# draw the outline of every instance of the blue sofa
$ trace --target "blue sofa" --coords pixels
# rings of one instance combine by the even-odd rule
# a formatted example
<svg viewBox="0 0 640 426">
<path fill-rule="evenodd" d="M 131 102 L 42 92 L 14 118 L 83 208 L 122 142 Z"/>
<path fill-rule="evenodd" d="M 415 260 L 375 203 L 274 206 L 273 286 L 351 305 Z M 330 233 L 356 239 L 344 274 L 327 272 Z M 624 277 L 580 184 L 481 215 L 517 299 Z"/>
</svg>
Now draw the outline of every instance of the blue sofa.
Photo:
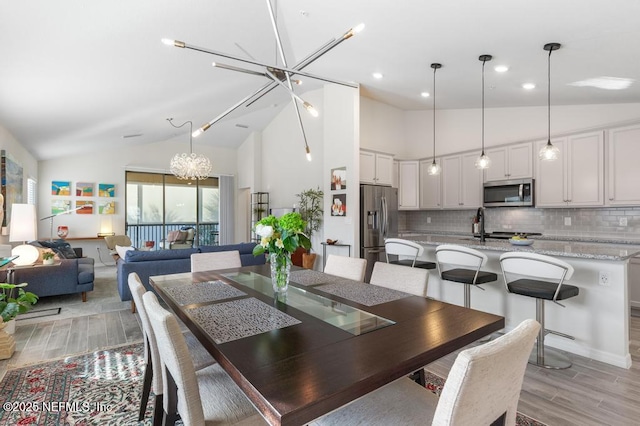
<svg viewBox="0 0 640 426">
<path fill-rule="evenodd" d="M 132 272 L 136 272 L 147 289 L 151 290 L 149 283 L 150 276 L 190 272 L 191 268 L 190 256 L 194 253 L 201 253 L 238 250 L 240 254 L 242 266 L 265 264 L 265 256 L 254 257 L 252 253 L 255 243 L 240 243 L 240 244 L 216 246 L 201 246 L 197 248 L 163 250 L 153 251 L 128 251 L 124 259 L 117 259 L 117 283 L 121 301 L 133 300 L 128 285 L 128 275 Z"/>
</svg>

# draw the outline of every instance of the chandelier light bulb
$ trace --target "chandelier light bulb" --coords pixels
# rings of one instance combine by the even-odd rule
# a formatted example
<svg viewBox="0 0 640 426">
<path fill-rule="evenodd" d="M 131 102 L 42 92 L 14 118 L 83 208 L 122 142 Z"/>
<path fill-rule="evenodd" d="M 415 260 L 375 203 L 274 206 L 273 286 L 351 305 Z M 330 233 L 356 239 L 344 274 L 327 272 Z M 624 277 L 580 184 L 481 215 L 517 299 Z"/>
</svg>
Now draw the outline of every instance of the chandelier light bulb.
<svg viewBox="0 0 640 426">
<path fill-rule="evenodd" d="M 358 33 L 362 31 L 365 27 L 365 25 L 364 23 L 360 23 L 353 29 L 354 33 Z"/>
<path fill-rule="evenodd" d="M 173 46 L 174 45 L 174 41 L 173 39 L 163 38 L 162 37 L 161 42 L 164 44 L 169 46 Z"/>
<path fill-rule="evenodd" d="M 306 157 L 307 161 L 311 162 L 312 160 L 311 151 L 310 153 L 310 149 L 307 145 L 306 148 Z"/>
<path fill-rule="evenodd" d="M 435 175 L 439 175 L 441 171 L 441 167 L 440 166 L 434 159 L 432 163 L 429 167 L 428 170 L 428 174 L 433 176 Z"/>
<path fill-rule="evenodd" d="M 476 168 L 481 170 L 484 169 L 489 168 L 491 164 L 491 161 L 489 157 L 483 152 L 480 157 L 477 158 L 475 164 Z"/>
<path fill-rule="evenodd" d="M 540 151 L 539 154 L 539 159 L 545 161 L 550 161 L 557 160 L 559 156 L 560 152 L 559 148 L 555 146 L 549 141 Z"/>
<path fill-rule="evenodd" d="M 318 111 L 309 103 L 305 101 L 303 104 L 303 106 L 311 116 L 316 117 L 320 116 L 319 115 Z"/>
</svg>

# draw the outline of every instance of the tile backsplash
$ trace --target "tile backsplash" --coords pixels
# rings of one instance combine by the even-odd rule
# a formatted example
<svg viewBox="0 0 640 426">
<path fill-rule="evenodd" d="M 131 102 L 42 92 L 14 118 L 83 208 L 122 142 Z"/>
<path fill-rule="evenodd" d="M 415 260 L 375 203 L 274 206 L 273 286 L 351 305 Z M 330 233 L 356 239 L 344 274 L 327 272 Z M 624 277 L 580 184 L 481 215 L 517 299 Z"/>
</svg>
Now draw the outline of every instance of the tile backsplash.
<svg viewBox="0 0 640 426">
<path fill-rule="evenodd" d="M 559 209 L 527 208 L 491 208 L 485 209 L 485 228 L 487 232 L 503 231 L 534 232 L 549 236 L 594 237 L 603 237 L 619 239 L 640 239 L 640 207 L 626 208 L 581 208 Z M 476 210 L 427 210 L 423 211 L 399 211 L 399 229 L 411 231 L 466 232 L 471 233 L 473 218 L 476 214 Z"/>
</svg>

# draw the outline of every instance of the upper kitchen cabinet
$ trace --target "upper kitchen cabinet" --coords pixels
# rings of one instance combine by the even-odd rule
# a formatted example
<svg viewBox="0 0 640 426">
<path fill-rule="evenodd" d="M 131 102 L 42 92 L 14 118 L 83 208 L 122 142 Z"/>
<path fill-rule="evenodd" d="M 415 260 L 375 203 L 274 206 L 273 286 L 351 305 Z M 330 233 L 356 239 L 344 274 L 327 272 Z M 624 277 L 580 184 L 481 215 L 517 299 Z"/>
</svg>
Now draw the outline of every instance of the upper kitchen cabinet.
<svg viewBox="0 0 640 426">
<path fill-rule="evenodd" d="M 640 205 L 640 167 L 638 167 L 638 158 L 640 158 L 640 125 L 627 127 L 610 129 L 608 135 L 608 163 L 606 204 L 610 206 L 625 206 Z"/>
<path fill-rule="evenodd" d="M 419 181 L 420 177 L 419 166 L 419 161 L 398 161 L 399 171 L 399 180 L 398 203 L 399 210 L 414 210 L 420 208 L 419 201 Z"/>
<path fill-rule="evenodd" d="M 360 183 L 392 186 L 393 182 L 393 156 L 391 155 L 360 150 Z"/>
<path fill-rule="evenodd" d="M 398 188 L 399 186 L 399 161 L 395 160 L 393 161 L 393 165 L 392 174 L 393 172 L 392 179 L 392 187 L 394 188 Z"/>
<path fill-rule="evenodd" d="M 472 209 L 482 206 L 482 171 L 475 167 L 475 160 L 481 153 L 477 152 L 446 157 L 442 157 L 442 207 L 446 209 Z"/>
<path fill-rule="evenodd" d="M 419 183 L 420 197 L 420 209 L 441 209 L 441 175 L 429 175 L 428 170 L 433 161 L 433 159 L 420 161 L 420 179 Z"/>
<path fill-rule="evenodd" d="M 491 160 L 491 167 L 485 170 L 485 181 L 492 181 L 529 178 L 533 178 L 533 143 L 529 142 L 498 148 L 489 149 L 485 151 Z"/>
<path fill-rule="evenodd" d="M 590 133 L 579 134 L 557 139 L 552 139 L 552 143 L 561 151 L 558 159 L 554 161 L 546 161 L 536 160 L 536 207 L 566 207 L 599 206 L 604 205 L 604 144 L 603 131 Z M 548 142 L 540 140 L 535 146 L 537 152 Z"/>
</svg>

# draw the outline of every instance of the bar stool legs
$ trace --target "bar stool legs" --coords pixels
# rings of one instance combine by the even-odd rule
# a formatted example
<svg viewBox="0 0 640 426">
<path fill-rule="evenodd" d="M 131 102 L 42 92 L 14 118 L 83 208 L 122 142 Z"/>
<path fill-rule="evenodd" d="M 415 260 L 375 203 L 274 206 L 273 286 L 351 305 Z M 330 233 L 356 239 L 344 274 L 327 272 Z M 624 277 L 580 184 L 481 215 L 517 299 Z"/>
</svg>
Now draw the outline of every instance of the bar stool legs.
<svg viewBox="0 0 640 426">
<path fill-rule="evenodd" d="M 544 343 L 545 335 L 548 333 L 556 334 L 573 340 L 573 337 L 565 334 L 551 331 L 545 329 L 544 299 L 536 298 L 536 319 L 541 325 L 534 348 L 529 358 L 529 363 L 535 365 L 549 369 L 565 369 L 571 367 L 572 363 L 568 357 L 553 349 L 545 348 Z"/>
</svg>

